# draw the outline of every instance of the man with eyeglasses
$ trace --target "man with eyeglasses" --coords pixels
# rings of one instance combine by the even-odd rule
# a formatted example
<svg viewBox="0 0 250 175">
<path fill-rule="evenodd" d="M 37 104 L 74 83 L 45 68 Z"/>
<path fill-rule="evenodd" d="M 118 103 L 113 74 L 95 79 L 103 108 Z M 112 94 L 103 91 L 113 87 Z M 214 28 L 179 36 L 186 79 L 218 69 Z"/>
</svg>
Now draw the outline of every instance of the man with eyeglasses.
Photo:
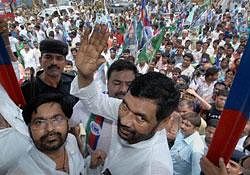
<svg viewBox="0 0 250 175">
<path fill-rule="evenodd" d="M 70 174 L 71 175 L 83 175 L 85 170 L 84 160 L 79 150 L 75 137 L 68 133 L 69 128 L 68 123 L 68 119 L 71 117 L 73 110 L 69 107 L 67 99 L 61 94 L 50 93 L 50 94 L 41 95 L 32 99 L 28 105 L 26 105 L 22 113 L 25 122 L 28 127 L 30 136 L 31 136 L 34 146 L 29 150 L 27 154 L 23 155 L 12 168 L 10 168 L 7 174 L 13 174 L 24 175 L 31 174 L 62 175 Z M 94 152 L 91 158 L 96 157 L 100 159 L 98 160 L 91 159 L 90 167 L 96 167 L 100 162 L 101 156 L 97 156 Z M 97 155 L 101 153 L 97 151 Z"/>
<path fill-rule="evenodd" d="M 37 72 L 37 75 L 34 81 L 28 81 L 22 85 L 22 91 L 25 98 L 26 102 L 29 102 L 31 98 L 44 93 L 61 93 L 66 95 L 68 99 L 71 103 L 69 104 L 73 107 L 78 100 L 77 98 L 69 94 L 71 83 L 74 77 L 70 75 L 63 73 L 66 62 L 66 57 L 68 53 L 68 45 L 64 42 L 57 40 L 47 39 L 40 42 L 40 49 L 41 53 L 40 64 L 44 70 Z"/>
</svg>

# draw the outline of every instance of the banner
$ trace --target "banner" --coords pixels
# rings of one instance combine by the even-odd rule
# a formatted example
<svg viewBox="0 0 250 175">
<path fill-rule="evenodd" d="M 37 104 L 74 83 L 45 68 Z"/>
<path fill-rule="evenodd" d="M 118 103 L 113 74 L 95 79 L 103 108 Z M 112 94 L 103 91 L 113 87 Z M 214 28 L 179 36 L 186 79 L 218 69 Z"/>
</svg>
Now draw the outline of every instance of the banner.
<svg viewBox="0 0 250 175">
<path fill-rule="evenodd" d="M 236 145 L 249 118 L 250 114 L 250 74 L 249 69 L 250 61 L 249 56 L 250 58 L 250 37 L 248 40 L 247 46 L 245 49 L 243 57 L 241 58 L 241 62 L 237 72 L 232 86 L 227 100 L 214 136 L 211 144 L 208 151 L 207 158 L 211 161 L 218 166 L 218 161 L 220 157 L 223 157 L 226 164 L 229 160 L 233 151 L 234 151 Z"/>
</svg>

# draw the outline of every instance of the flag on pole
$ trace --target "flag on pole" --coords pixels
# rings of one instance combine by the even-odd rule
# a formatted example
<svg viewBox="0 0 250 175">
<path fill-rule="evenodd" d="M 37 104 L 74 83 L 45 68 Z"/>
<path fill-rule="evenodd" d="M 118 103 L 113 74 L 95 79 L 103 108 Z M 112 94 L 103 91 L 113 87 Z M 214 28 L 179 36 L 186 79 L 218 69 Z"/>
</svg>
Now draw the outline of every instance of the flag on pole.
<svg viewBox="0 0 250 175">
<path fill-rule="evenodd" d="M 164 38 L 164 36 L 166 32 L 166 28 L 164 27 L 163 27 L 160 32 L 149 40 L 143 47 L 141 51 L 138 55 L 137 58 L 137 62 L 145 61 L 150 63 L 153 60 L 156 53 L 159 49 L 161 45 Z"/>
<path fill-rule="evenodd" d="M 0 82 L 2 86 L 3 86 L 10 97 L 19 107 L 19 105 L 23 106 L 25 105 L 25 101 L 19 85 L 18 82 L 18 81 L 11 63 L 11 60 L 7 50 L 5 46 L 5 42 L 4 41 L 2 33 L 0 36 Z"/>
<path fill-rule="evenodd" d="M 141 5 L 141 19 L 143 23 L 144 26 L 150 26 L 150 21 L 149 20 L 147 11 L 146 6 L 146 0 L 142 0 Z"/>
<path fill-rule="evenodd" d="M 237 72 L 232 86 L 227 100 L 214 136 L 211 144 L 208 151 L 207 158 L 211 161 L 218 166 L 219 157 L 223 157 L 226 164 L 231 156 L 232 152 L 233 152 L 243 130 L 246 124 L 249 119 L 250 113 L 250 74 L 249 70 L 250 60 L 249 58 L 250 54 L 250 38 L 249 38 L 239 67 Z"/>
</svg>

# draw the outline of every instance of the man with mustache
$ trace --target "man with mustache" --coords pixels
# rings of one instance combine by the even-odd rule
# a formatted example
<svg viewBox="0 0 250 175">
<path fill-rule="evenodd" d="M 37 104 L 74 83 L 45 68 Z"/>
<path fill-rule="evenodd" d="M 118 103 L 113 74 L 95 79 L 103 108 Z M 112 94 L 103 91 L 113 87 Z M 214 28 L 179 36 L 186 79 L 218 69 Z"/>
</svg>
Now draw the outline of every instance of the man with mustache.
<svg viewBox="0 0 250 175">
<path fill-rule="evenodd" d="M 64 68 L 66 63 L 66 57 L 68 53 L 68 45 L 64 42 L 57 40 L 47 39 L 40 42 L 40 49 L 41 53 L 40 64 L 44 70 L 38 73 L 34 81 L 28 81 L 22 85 L 22 91 L 25 98 L 26 102 L 29 102 L 32 97 L 36 97 L 40 94 L 49 93 L 61 93 L 66 95 L 68 99 L 71 103 L 69 104 L 73 107 L 78 100 L 77 98 L 69 94 L 71 82 L 75 76 L 68 75 L 63 73 Z"/>
<path fill-rule="evenodd" d="M 112 138 L 110 148 L 101 173 L 116 175 L 173 175 L 173 167 L 171 159 L 165 129 L 157 131 L 159 125 L 163 120 L 167 119 L 177 106 L 179 100 L 180 94 L 177 90 L 173 81 L 160 73 L 152 72 L 137 77 L 131 83 L 127 93 L 123 98 L 122 102 L 118 99 L 111 98 L 106 95 L 96 91 L 96 83 L 93 79 L 94 72 L 105 60 L 99 57 L 105 46 L 109 35 L 107 31 L 107 27 L 103 25 L 96 25 L 94 31 L 90 37 L 91 30 L 87 29 L 84 34 L 81 46 L 76 59 L 76 63 L 79 73 L 75 80 L 72 83 L 71 93 L 79 97 L 83 103 L 87 106 L 90 111 L 108 118 L 118 121 L 117 128 L 117 132 L 112 132 Z M 91 174 L 101 174 L 97 172 Z"/>
<path fill-rule="evenodd" d="M 12 168 L 10 168 L 7 174 L 14 175 L 14 174 L 23 175 L 34 174 L 59 175 L 63 175 L 67 174 L 72 175 L 84 175 L 84 168 L 89 165 L 84 165 L 84 160 L 80 152 L 78 147 L 77 142 L 74 136 L 68 133 L 69 128 L 68 124 L 68 120 L 71 116 L 73 111 L 71 107 L 68 105 L 68 101 L 63 94 L 53 93 L 48 94 L 42 95 L 36 97 L 32 99 L 28 105 L 26 105 L 22 113 L 25 122 L 28 127 L 30 136 L 31 136 L 34 146 L 29 150 L 27 154 L 24 154 Z M 90 166 L 95 167 L 97 165 L 93 159 L 91 159 Z M 91 156 L 95 157 L 95 153 Z"/>
<path fill-rule="evenodd" d="M 98 149 L 102 149 L 107 153 L 109 148 L 111 140 L 111 136 L 110 134 L 116 127 L 112 120 L 106 119 L 101 116 L 95 115 L 88 111 L 83 103 L 79 101 L 74 107 L 72 116 L 70 120 L 70 125 L 75 126 L 81 122 L 83 123 L 87 131 L 86 142 L 92 150 Z M 127 92 L 130 84 L 135 78 L 137 73 L 137 69 L 135 65 L 129 61 L 120 59 L 116 61 L 112 64 L 108 70 L 107 75 L 107 85 L 108 93 L 107 91 L 108 96 L 114 98 L 123 99 Z M 87 154 L 88 154 L 89 150 L 81 150 Z"/>
</svg>

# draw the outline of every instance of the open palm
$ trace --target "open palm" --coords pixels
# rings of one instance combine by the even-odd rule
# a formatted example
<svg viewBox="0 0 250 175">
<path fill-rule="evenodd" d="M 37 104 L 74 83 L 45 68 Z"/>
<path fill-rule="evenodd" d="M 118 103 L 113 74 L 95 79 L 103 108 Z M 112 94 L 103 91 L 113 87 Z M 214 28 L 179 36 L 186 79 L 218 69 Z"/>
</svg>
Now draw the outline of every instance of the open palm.
<svg viewBox="0 0 250 175">
<path fill-rule="evenodd" d="M 87 31 L 86 29 L 82 38 L 82 42 L 76 58 L 76 65 L 78 69 L 79 73 L 82 76 L 86 78 L 92 77 L 94 73 L 98 68 L 105 61 L 102 57 L 101 59 L 101 54 L 104 49 L 106 46 L 109 35 L 106 25 L 96 25 L 92 33 L 91 35 L 91 33 L 92 29 L 88 28 Z"/>
</svg>

